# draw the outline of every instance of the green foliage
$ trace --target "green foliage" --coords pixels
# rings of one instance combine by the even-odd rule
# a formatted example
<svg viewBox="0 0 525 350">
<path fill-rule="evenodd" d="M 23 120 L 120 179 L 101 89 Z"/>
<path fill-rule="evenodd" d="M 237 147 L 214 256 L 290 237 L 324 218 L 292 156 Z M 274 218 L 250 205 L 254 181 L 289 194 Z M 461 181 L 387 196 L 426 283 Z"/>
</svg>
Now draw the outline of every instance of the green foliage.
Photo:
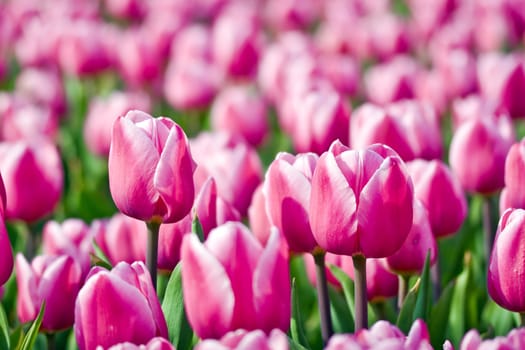
<svg viewBox="0 0 525 350">
<path fill-rule="evenodd" d="M 21 343 L 17 342 L 16 350 L 29 350 L 33 349 L 33 347 L 38 336 L 41 324 L 43 319 L 45 308 L 45 302 L 43 302 L 38 315 L 36 319 L 32 323 L 26 335 L 21 338 Z"/>
<path fill-rule="evenodd" d="M 304 328 L 303 320 L 302 319 L 300 306 L 298 301 L 298 297 L 296 284 L 294 279 L 292 282 L 291 296 L 292 304 L 292 314 L 290 326 L 290 333 L 292 341 L 297 344 L 304 348 L 311 349 L 308 342 Z"/>
</svg>

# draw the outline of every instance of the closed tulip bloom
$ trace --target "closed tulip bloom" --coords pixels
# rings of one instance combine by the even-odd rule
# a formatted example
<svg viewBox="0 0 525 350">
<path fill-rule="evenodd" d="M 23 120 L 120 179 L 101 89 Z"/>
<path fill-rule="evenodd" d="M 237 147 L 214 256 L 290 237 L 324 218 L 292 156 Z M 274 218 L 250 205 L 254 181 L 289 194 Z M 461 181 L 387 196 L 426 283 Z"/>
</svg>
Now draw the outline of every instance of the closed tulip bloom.
<svg viewBox="0 0 525 350">
<path fill-rule="evenodd" d="M 114 124 L 108 163 L 109 179 L 110 190 L 114 201 L 121 212 L 129 216 L 145 221 L 156 220 L 163 222 L 175 222 L 183 218 L 191 209 L 194 198 L 193 175 L 194 165 L 190 152 L 187 138 L 182 129 L 173 121 L 165 117 L 154 118 L 143 112 L 134 110 L 117 119 Z"/>
<path fill-rule="evenodd" d="M 128 342 L 118 344 L 114 345 L 106 350 L 175 350 L 175 348 L 169 341 L 164 338 L 156 337 L 152 339 L 145 345 L 138 345 Z M 100 345 L 96 350 L 105 350 Z"/>
<path fill-rule="evenodd" d="M 266 208 L 266 200 L 265 195 L 263 189 L 265 183 L 261 183 L 254 192 L 250 206 L 248 210 L 248 216 L 250 229 L 261 244 L 266 245 L 271 232 L 271 226 L 270 219 L 267 213 Z"/>
<path fill-rule="evenodd" d="M 519 143 L 515 143 L 510 149 L 506 157 L 505 164 L 505 173 L 504 177 L 505 183 L 505 187 L 500 196 L 500 212 L 503 213 L 508 208 L 520 208 L 525 209 L 525 192 L 523 183 L 525 176 L 525 139 L 522 139 Z"/>
<path fill-rule="evenodd" d="M 75 323 L 74 328 L 76 340 L 80 350 L 89 350 L 94 349 L 98 346 L 105 348 L 124 342 L 129 342 L 135 344 L 144 344 L 156 337 L 167 338 L 168 334 L 166 323 L 159 301 L 152 284 L 150 276 L 143 262 L 136 262 L 130 265 L 123 262 L 117 265 L 110 271 L 99 268 L 94 268 L 78 295 L 75 306 Z"/>
<path fill-rule="evenodd" d="M 420 274 L 424 266 L 427 254 L 430 253 L 430 265 L 435 263 L 437 256 L 437 244 L 432 231 L 430 224 L 427 210 L 419 200 L 415 200 L 414 205 L 414 209 L 413 224 L 409 234 L 400 249 L 392 255 L 387 257 L 385 261 L 388 268 L 398 274 L 407 275 Z"/>
<path fill-rule="evenodd" d="M 120 213 L 117 213 L 108 219 L 96 220 L 92 223 L 91 228 L 95 241 L 112 265 L 122 262 L 132 263 L 136 261 L 145 261 L 147 238 L 148 231 L 146 225 L 143 221 L 129 217 Z"/>
<path fill-rule="evenodd" d="M 6 207 L 5 218 L 9 220 L 22 220 L 28 222 L 34 222 L 51 213 L 60 199 L 63 186 L 63 172 L 61 160 L 57 148 L 49 140 L 42 138 L 34 138 L 30 140 L 24 140 L 0 143 L 0 171 L 5 184 L 6 194 L 9 199 Z"/>
<path fill-rule="evenodd" d="M 367 258 L 377 258 L 389 256 L 398 250 L 406 239 L 413 222 L 413 186 L 405 164 L 391 148 L 383 145 L 375 145 L 362 150 L 350 150 L 335 142 L 328 152 L 323 153 L 317 163 L 312 180 L 309 211 L 310 223 L 314 237 L 320 246 L 329 252 L 346 255 L 362 254 Z"/>
<path fill-rule="evenodd" d="M 249 332 L 243 329 L 240 329 L 226 334 L 220 340 L 208 339 L 202 341 L 196 345 L 195 350 L 240 350 L 244 349 L 263 350 L 289 350 L 287 335 L 279 329 L 272 330 L 268 336 L 262 330 L 256 330 Z"/>
<path fill-rule="evenodd" d="M 11 245 L 8 234 L 3 219 L 1 219 L 0 226 L 0 287 L 7 282 L 12 272 L 13 268 L 13 254 Z M 1 294 L 0 297 L 1 300 Z"/>
<path fill-rule="evenodd" d="M 522 296 L 522 292 L 524 288 L 523 271 L 524 267 L 522 257 L 525 250 L 525 210 L 521 209 L 507 209 L 501 217 L 498 227 L 489 264 L 487 280 L 488 280 L 488 292 L 492 299 L 500 306 L 508 310 L 522 313 L 525 312 L 525 302 Z"/>
<path fill-rule="evenodd" d="M 450 170 L 446 164 L 439 160 L 435 160 L 427 161 L 418 159 L 411 162 L 407 163 L 409 173 L 412 179 L 414 185 L 415 197 L 422 202 L 426 209 L 433 234 L 437 238 L 448 236 L 458 231 L 466 218 L 467 212 L 467 203 L 466 196 L 456 175 Z"/>
<path fill-rule="evenodd" d="M 41 305 L 45 300 L 46 306 L 42 323 L 42 330 L 51 332 L 65 329 L 73 326 L 74 316 L 74 304 L 83 281 L 82 270 L 80 266 L 72 257 L 64 255 L 60 256 L 49 256 L 45 255 L 37 256 L 30 265 L 20 252 L 16 257 L 16 272 L 18 292 L 17 305 L 18 317 L 21 323 L 33 321 L 37 316 Z"/>
<path fill-rule="evenodd" d="M 242 328 L 248 330 L 260 329 L 268 334 L 274 327 L 284 331 L 288 330 L 291 310 L 289 270 L 287 254 L 281 246 L 282 242 L 277 232 L 273 232 L 264 248 L 242 223 L 229 222 L 211 231 L 206 243 L 200 243 L 195 235 L 185 235 L 182 246 L 182 281 L 184 296 L 184 302 L 189 322 L 199 338 L 219 338 L 230 331 Z"/>
<path fill-rule="evenodd" d="M 449 158 L 451 169 L 456 175 L 464 189 L 469 192 L 488 194 L 498 191 L 504 187 L 504 179 L 505 159 L 508 151 L 514 142 L 514 135 L 507 132 L 507 127 L 503 119 L 496 120 L 491 118 L 486 118 L 481 120 L 471 120 L 462 124 L 454 134 L 450 145 Z M 476 167 L 471 165 L 476 163 Z"/>
<path fill-rule="evenodd" d="M 312 176 L 318 159 L 318 155 L 311 153 L 300 154 L 296 156 L 286 153 L 279 153 L 270 165 L 266 174 L 264 189 L 266 200 L 266 210 L 272 224 L 276 226 L 286 239 L 291 252 L 311 252 L 317 247 L 317 243 L 311 231 L 308 213 L 310 198 Z"/>
</svg>

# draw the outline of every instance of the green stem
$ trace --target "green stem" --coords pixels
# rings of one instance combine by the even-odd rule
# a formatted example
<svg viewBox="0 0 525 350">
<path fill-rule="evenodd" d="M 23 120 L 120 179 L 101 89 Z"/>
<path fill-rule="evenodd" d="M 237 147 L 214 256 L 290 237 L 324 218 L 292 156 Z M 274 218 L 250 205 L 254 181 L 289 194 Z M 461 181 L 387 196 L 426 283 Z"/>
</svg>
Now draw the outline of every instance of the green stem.
<svg viewBox="0 0 525 350">
<path fill-rule="evenodd" d="M 313 254 L 314 259 L 316 267 L 316 283 L 318 294 L 318 303 L 321 322 L 321 331 L 324 345 L 326 345 L 333 333 L 331 317 L 330 303 L 329 299 L 325 265 L 325 252 Z"/>
<path fill-rule="evenodd" d="M 401 309 L 408 293 L 409 281 L 409 276 L 407 275 L 399 275 L 398 278 L 399 282 L 398 291 L 398 299 L 397 304 L 399 309 Z"/>
<path fill-rule="evenodd" d="M 520 319 L 520 327 L 525 327 L 525 313 L 519 313 Z"/>
<path fill-rule="evenodd" d="M 485 256 L 488 267 L 488 263 L 492 251 L 493 239 L 494 241 L 492 230 L 492 225 L 491 214 L 492 214 L 490 197 L 484 195 L 483 200 L 483 222 L 484 240 Z"/>
<path fill-rule="evenodd" d="M 155 221 L 151 221 L 147 223 L 149 232 L 148 233 L 147 247 L 146 258 L 146 265 L 151 276 L 153 286 L 157 291 L 157 268 L 158 248 L 159 232 L 160 226 L 160 222 Z"/>
<path fill-rule="evenodd" d="M 356 255 L 352 256 L 354 268 L 355 297 L 355 330 L 356 332 L 360 329 L 368 327 L 368 319 L 367 298 L 366 275 L 366 259 L 361 253 Z"/>
<path fill-rule="evenodd" d="M 54 350 L 57 348 L 56 345 L 56 337 L 54 332 L 50 333 L 46 333 L 47 345 L 47 350 Z"/>
</svg>

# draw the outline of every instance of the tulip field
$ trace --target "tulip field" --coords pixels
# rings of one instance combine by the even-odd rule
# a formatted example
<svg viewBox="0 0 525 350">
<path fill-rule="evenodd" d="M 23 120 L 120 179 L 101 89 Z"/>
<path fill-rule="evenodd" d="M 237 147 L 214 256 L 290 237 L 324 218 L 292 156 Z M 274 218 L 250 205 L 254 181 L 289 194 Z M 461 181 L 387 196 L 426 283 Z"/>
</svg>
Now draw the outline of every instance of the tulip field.
<svg viewBox="0 0 525 350">
<path fill-rule="evenodd" d="M 0 350 L 194 350 L 525 349 L 525 209 L 525 0 L 0 0 Z"/>
</svg>

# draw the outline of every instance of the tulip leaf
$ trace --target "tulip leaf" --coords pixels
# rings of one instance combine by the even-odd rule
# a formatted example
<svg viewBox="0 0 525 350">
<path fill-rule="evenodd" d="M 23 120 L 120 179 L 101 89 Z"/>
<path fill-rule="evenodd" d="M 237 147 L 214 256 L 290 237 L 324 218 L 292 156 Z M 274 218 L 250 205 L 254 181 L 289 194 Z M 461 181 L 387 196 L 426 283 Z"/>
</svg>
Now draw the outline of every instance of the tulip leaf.
<svg viewBox="0 0 525 350">
<path fill-rule="evenodd" d="M 310 347 L 304 329 L 303 321 L 301 315 L 299 304 L 296 284 L 295 277 L 292 281 L 292 291 L 291 289 L 292 297 L 291 295 L 292 303 L 292 315 L 290 325 L 290 331 L 291 339 L 298 344 L 310 350 Z"/>
<path fill-rule="evenodd" d="M 402 331 L 406 334 L 408 333 L 414 320 L 413 318 L 417 300 L 417 296 L 419 287 L 422 279 L 418 279 L 416 283 L 412 289 L 408 293 L 405 298 L 404 302 L 401 308 L 396 322 L 396 326 Z"/>
<path fill-rule="evenodd" d="M 484 308 L 482 315 L 482 319 L 486 328 L 490 331 L 494 333 L 493 336 L 505 336 L 512 328 L 516 327 L 520 322 L 516 323 L 515 316 L 518 316 L 518 313 L 511 312 L 502 308 L 494 302 L 489 299 Z"/>
<path fill-rule="evenodd" d="M 288 338 L 289 350 L 309 350 L 303 346 L 295 341 L 291 338 Z"/>
<path fill-rule="evenodd" d="M 24 335 L 23 331 L 22 326 L 18 326 L 11 334 L 10 339 L 10 345 L 11 343 L 10 349 L 12 350 L 19 349 L 21 346 Z"/>
<path fill-rule="evenodd" d="M 45 300 L 41 306 L 39 313 L 36 319 L 32 323 L 27 333 L 24 337 L 19 347 L 17 347 L 17 350 L 32 350 L 33 348 L 41 326 L 44 314 L 45 306 Z"/>
<path fill-rule="evenodd" d="M 348 308 L 353 321 L 355 319 L 354 290 L 354 282 L 343 270 L 338 267 L 334 265 L 329 265 L 330 270 L 334 276 L 339 282 L 341 284 Z"/>
<path fill-rule="evenodd" d="M 331 312 L 334 331 L 336 333 L 349 333 L 353 331 L 353 327 L 352 326 L 354 322 L 352 315 L 351 315 L 344 296 L 341 292 L 329 285 L 328 287 L 329 296 L 331 307 Z"/>
<path fill-rule="evenodd" d="M 183 296 L 181 272 L 182 262 L 175 267 L 172 273 L 167 285 L 164 298 L 162 305 L 162 309 L 165 316 L 168 328 L 170 342 L 179 350 L 183 350 L 190 349 L 192 343 L 193 331 L 189 325 L 184 307 Z"/>
<path fill-rule="evenodd" d="M 436 304 L 432 308 L 428 325 L 432 345 L 436 349 L 442 346 L 446 337 L 447 321 L 449 316 L 455 284 L 455 282 L 451 281 L 442 292 L 440 297 Z"/>
<path fill-rule="evenodd" d="M 92 243 L 94 251 L 94 253 L 91 253 L 91 259 L 94 265 L 103 267 L 111 271 L 112 267 L 112 266 L 108 258 L 101 249 L 99 245 L 93 240 Z"/>
<path fill-rule="evenodd" d="M 201 223 L 196 213 L 195 212 L 194 218 L 192 222 L 192 232 L 196 234 L 201 242 L 204 242 L 205 240 L 203 228 Z"/>
<path fill-rule="evenodd" d="M 0 305 L 0 349 L 9 349 L 10 344 L 9 333 L 9 327 L 7 318 L 4 310 L 1 304 Z"/>
<path fill-rule="evenodd" d="M 467 330 L 466 319 L 466 314 L 467 310 L 466 306 L 466 302 L 469 297 L 468 290 L 471 271 L 469 261 L 457 279 L 453 294 L 448 322 L 449 328 L 449 334 L 447 335 L 453 343 L 458 344 Z"/>
<path fill-rule="evenodd" d="M 430 251 L 428 251 L 426 257 L 424 266 L 417 294 L 417 298 L 415 306 L 414 313 L 412 318 L 412 322 L 418 319 L 422 319 L 426 322 L 429 318 L 432 301 L 432 286 L 430 278 Z"/>
</svg>

